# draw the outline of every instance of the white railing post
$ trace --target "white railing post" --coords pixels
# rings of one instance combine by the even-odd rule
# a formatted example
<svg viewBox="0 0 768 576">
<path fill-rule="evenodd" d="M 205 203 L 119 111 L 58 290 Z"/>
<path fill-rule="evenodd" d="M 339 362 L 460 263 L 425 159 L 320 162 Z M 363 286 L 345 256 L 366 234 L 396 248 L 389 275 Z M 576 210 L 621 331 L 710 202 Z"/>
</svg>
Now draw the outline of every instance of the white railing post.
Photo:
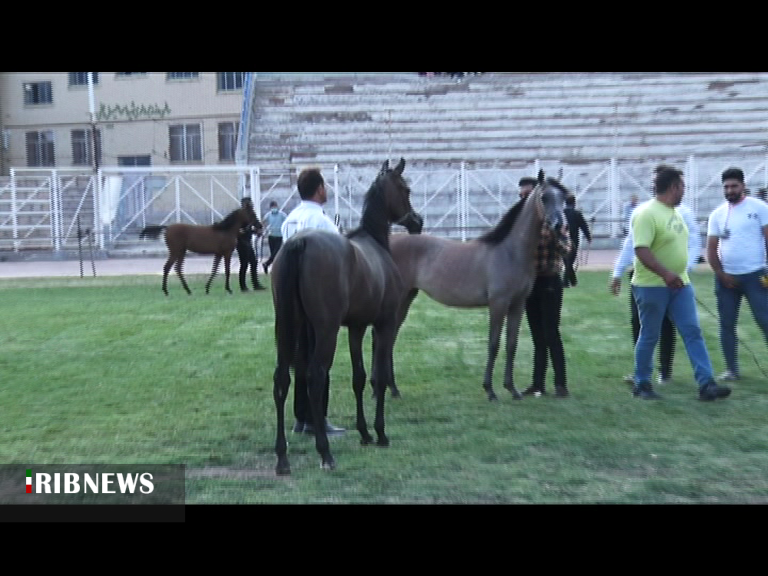
<svg viewBox="0 0 768 576">
<path fill-rule="evenodd" d="M 462 161 L 460 165 L 459 182 L 459 186 L 461 202 L 460 223 L 461 228 L 460 233 L 462 242 L 466 242 L 467 238 L 468 214 L 469 209 L 468 206 L 468 194 L 466 178 L 466 167 L 465 162 Z"/>
<path fill-rule="evenodd" d="M 179 176 L 177 174 L 174 178 L 175 192 L 175 201 L 176 207 L 175 205 L 176 221 L 177 223 L 181 222 L 181 197 L 179 180 Z"/>
<path fill-rule="evenodd" d="M 98 241 L 100 250 L 104 250 L 106 245 L 105 242 L 105 238 L 104 227 L 101 216 L 101 205 L 103 186 L 102 187 L 103 177 L 103 173 L 100 166 L 97 171 L 92 176 L 93 180 L 91 184 L 91 188 L 93 196 L 93 229 L 98 235 Z"/>
<path fill-rule="evenodd" d="M 14 252 L 19 252 L 18 230 L 17 197 L 17 189 L 16 172 L 14 168 L 10 168 L 11 184 L 11 206 L 12 226 L 13 248 Z"/>
<path fill-rule="evenodd" d="M 60 238 L 59 238 L 57 222 L 60 216 L 60 209 L 59 202 L 60 198 L 59 189 L 59 180 L 57 170 L 53 169 L 50 173 L 49 188 L 49 200 L 51 240 L 51 245 L 57 253 L 60 249 Z"/>
<path fill-rule="evenodd" d="M 256 167 L 255 169 L 251 169 L 249 178 L 251 189 L 251 196 L 257 209 L 257 216 L 261 221 L 261 193 L 260 172 L 260 168 Z"/>
<path fill-rule="evenodd" d="M 339 165 L 335 163 L 334 168 L 334 221 L 336 221 L 337 217 L 340 218 L 339 211 L 340 213 L 339 185 Z"/>
<path fill-rule="evenodd" d="M 610 238 L 616 238 L 621 230 L 623 223 L 621 220 L 623 218 L 621 197 L 618 179 L 618 171 L 616 158 L 611 158 L 609 164 L 608 179 L 609 201 L 611 219 L 610 228 Z"/>
</svg>

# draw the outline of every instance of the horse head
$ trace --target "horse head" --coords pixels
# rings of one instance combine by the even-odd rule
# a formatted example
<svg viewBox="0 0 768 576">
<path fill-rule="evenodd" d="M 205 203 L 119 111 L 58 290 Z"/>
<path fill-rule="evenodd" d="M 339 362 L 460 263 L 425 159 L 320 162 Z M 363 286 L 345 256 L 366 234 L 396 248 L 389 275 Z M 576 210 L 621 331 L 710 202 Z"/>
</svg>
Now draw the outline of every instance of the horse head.
<svg viewBox="0 0 768 576">
<path fill-rule="evenodd" d="M 405 165 L 405 161 L 402 157 L 394 169 L 389 169 L 389 162 L 385 161 L 377 179 L 385 194 L 388 217 L 391 222 L 405 227 L 410 234 L 420 234 L 423 227 L 423 217 L 413 210 L 410 199 L 411 193 L 410 188 L 402 176 Z"/>
<path fill-rule="evenodd" d="M 566 187 L 558 180 L 554 178 L 545 178 L 543 170 L 540 170 L 538 176 L 538 184 L 536 190 L 536 197 L 540 215 L 549 228 L 558 231 L 563 225 L 565 220 L 564 215 L 565 199 L 570 193 Z"/>
</svg>

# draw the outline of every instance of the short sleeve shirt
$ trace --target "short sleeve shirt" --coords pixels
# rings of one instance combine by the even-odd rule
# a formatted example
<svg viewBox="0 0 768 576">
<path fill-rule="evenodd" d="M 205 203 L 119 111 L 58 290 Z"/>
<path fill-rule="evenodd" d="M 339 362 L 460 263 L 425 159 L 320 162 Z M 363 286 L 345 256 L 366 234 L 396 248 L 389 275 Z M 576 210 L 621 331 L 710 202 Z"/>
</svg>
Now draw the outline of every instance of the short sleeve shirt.
<svg viewBox="0 0 768 576">
<path fill-rule="evenodd" d="M 680 276 L 685 285 L 690 282 L 687 271 L 689 231 L 684 219 L 678 210 L 670 207 L 655 199 L 636 208 L 632 221 L 632 240 L 634 248 L 643 247 L 649 248 L 661 265 Z M 636 286 L 645 287 L 666 286 L 664 280 L 649 269 L 635 255 L 634 260 L 635 272 L 631 283 Z"/>
<path fill-rule="evenodd" d="M 764 227 L 768 225 L 768 204 L 752 197 L 746 197 L 740 203 L 733 205 L 727 202 L 717 207 L 709 216 L 707 235 L 719 238 L 718 247 L 718 252 L 724 271 L 729 274 L 746 274 L 762 269 L 766 264 Z"/>
</svg>

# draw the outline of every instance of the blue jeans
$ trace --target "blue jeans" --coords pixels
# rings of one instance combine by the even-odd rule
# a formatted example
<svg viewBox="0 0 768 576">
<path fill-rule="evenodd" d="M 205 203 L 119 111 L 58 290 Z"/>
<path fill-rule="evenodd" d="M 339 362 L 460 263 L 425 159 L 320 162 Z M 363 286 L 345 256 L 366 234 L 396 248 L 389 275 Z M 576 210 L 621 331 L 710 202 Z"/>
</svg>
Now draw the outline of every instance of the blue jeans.
<svg viewBox="0 0 768 576">
<path fill-rule="evenodd" d="M 653 353 L 659 338 L 662 321 L 667 314 L 677 329 L 684 343 L 694 374 L 695 380 L 700 388 L 714 380 L 713 370 L 709 354 L 700 328 L 693 287 L 689 284 L 678 290 L 673 290 L 666 287 L 643 287 L 631 286 L 637 303 L 641 326 L 639 335 L 635 348 L 635 382 L 650 384 L 653 368 Z"/>
<path fill-rule="evenodd" d="M 739 375 L 736 328 L 742 297 L 746 297 L 756 322 L 761 329 L 768 343 L 768 288 L 762 286 L 760 281 L 763 271 L 759 270 L 751 273 L 739 275 L 732 275 L 738 285 L 734 288 L 726 288 L 715 276 L 715 296 L 716 294 L 720 326 L 720 343 L 727 367 L 734 375 Z"/>
</svg>

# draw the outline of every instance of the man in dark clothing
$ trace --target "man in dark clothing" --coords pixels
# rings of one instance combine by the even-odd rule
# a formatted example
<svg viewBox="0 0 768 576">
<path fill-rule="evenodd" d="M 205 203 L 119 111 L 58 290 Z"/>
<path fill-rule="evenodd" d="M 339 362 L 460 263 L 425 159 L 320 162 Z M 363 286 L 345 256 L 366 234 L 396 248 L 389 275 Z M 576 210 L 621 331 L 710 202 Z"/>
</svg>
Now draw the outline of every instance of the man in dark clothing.
<svg viewBox="0 0 768 576">
<path fill-rule="evenodd" d="M 571 251 L 565 258 L 565 271 L 562 285 L 566 288 L 570 286 L 577 286 L 577 281 L 574 266 L 578 253 L 580 238 L 580 231 L 590 244 L 592 239 L 591 233 L 582 212 L 575 207 L 576 197 L 570 194 L 566 199 L 566 205 L 564 212 L 568 225 L 571 242 Z"/>
<path fill-rule="evenodd" d="M 252 237 L 255 231 L 259 236 L 261 231 L 261 226 L 249 225 L 239 231 L 236 248 L 240 262 L 239 277 L 239 282 L 241 291 L 245 292 L 249 290 L 246 284 L 246 273 L 250 265 L 252 282 L 254 290 L 262 290 L 265 288 L 259 283 L 258 276 L 257 260 L 252 241 Z M 244 197 L 241 202 L 241 206 L 252 205 L 252 201 L 250 197 Z"/>
</svg>

